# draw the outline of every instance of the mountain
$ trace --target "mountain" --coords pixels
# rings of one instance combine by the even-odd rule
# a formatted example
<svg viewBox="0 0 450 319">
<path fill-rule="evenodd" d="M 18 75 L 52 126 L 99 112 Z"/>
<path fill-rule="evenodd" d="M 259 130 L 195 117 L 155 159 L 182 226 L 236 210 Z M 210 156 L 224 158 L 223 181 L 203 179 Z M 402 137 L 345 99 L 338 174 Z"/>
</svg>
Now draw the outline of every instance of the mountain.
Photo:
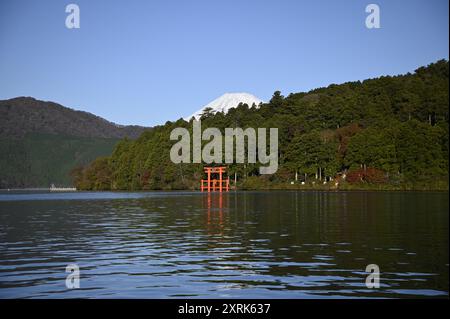
<svg viewBox="0 0 450 319">
<path fill-rule="evenodd" d="M 226 113 L 232 108 L 236 108 L 240 103 L 246 104 L 250 107 L 254 104 L 257 106 L 264 101 L 251 94 L 247 93 L 226 93 L 209 103 L 196 112 L 191 115 L 191 116 L 184 118 L 187 122 L 193 117 L 199 119 L 206 109 L 207 110 L 213 113 L 221 112 Z"/>
<path fill-rule="evenodd" d="M 20 97 L 7 100 L 0 100 L 0 188 L 15 188 L 48 187 L 52 184 L 59 186 L 72 186 L 72 180 L 70 174 L 74 168 L 85 165 L 96 158 L 111 155 L 113 149 L 119 140 L 126 137 L 132 139 L 136 138 L 143 132 L 151 129 L 138 126 L 121 126 L 89 113 L 74 110 L 52 102 L 41 101 L 30 97 Z"/>
<path fill-rule="evenodd" d="M 4 100 L 0 100 L 0 136 L 8 138 L 20 138 L 24 136 L 28 133 L 36 133 L 59 134 L 81 137 L 120 138 L 128 137 L 131 138 L 136 138 L 147 128 L 139 126 L 123 126 L 108 121 L 102 118 L 87 112 L 74 110 L 52 102 L 42 101 L 29 97 L 18 97 L 12 99 Z"/>
</svg>

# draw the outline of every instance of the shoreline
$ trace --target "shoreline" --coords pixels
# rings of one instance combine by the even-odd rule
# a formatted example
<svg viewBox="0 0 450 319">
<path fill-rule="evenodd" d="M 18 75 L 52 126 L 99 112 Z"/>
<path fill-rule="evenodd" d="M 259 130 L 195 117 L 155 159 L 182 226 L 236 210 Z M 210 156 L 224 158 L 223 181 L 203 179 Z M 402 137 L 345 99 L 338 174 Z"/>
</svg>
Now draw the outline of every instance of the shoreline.
<svg viewBox="0 0 450 319">
<path fill-rule="evenodd" d="M 391 189 L 369 188 L 343 188 L 339 189 L 309 188 L 246 188 L 244 189 L 231 190 L 228 192 L 223 192 L 221 193 L 246 192 L 256 192 L 260 191 L 269 192 L 290 192 L 294 191 L 311 192 L 328 192 L 332 193 L 347 192 L 441 192 L 449 192 L 449 189 Z M 132 190 L 126 189 L 104 190 L 76 190 L 52 191 L 48 189 L 37 189 L 33 188 L 31 189 L 0 189 L 0 194 L 7 194 L 11 192 L 34 192 L 32 191 L 47 193 L 83 193 L 87 192 L 106 193 L 110 192 L 114 193 L 127 192 L 132 193 L 161 192 L 172 192 L 174 193 L 179 192 L 202 193 L 208 194 L 199 190 L 187 189 L 160 189 Z M 209 192 L 215 194 L 219 194 L 219 191 Z"/>
</svg>

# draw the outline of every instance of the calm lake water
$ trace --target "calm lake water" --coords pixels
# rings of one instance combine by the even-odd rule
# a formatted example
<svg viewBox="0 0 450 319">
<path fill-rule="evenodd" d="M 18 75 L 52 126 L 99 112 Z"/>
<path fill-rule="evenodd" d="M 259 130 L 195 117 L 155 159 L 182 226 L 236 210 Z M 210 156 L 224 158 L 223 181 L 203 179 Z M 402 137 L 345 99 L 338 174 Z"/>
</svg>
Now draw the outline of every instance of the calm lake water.
<svg viewBox="0 0 450 319">
<path fill-rule="evenodd" d="M 100 192 L 48 193 L 0 193 L 0 298 L 187 298 L 335 298 L 386 297 L 390 298 L 449 297 L 448 193 L 392 192 L 272 192 L 231 192 L 224 195 L 184 192 L 116 193 Z M 377 264 L 381 272 L 380 289 L 367 289 L 365 283 L 367 264 Z M 65 267 L 73 262 L 80 267 L 80 289 L 67 289 Z"/>
</svg>

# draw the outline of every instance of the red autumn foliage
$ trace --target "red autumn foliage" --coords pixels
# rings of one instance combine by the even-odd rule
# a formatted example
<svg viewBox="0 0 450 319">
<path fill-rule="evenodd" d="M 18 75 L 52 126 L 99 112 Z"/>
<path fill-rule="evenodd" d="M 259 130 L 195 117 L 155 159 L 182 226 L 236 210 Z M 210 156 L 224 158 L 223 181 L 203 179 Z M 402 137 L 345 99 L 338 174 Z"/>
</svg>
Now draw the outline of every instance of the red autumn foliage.
<svg viewBox="0 0 450 319">
<path fill-rule="evenodd" d="M 357 183 L 364 182 L 377 184 L 378 183 L 383 183 L 387 182 L 387 177 L 384 171 L 372 167 L 368 167 L 365 169 L 362 168 L 357 170 L 349 171 L 346 177 L 346 181 L 350 183 Z"/>
<path fill-rule="evenodd" d="M 336 131 L 336 135 L 339 141 L 339 148 L 338 150 L 340 158 L 344 158 L 347 151 L 347 149 L 350 138 L 359 132 L 363 129 L 360 125 L 356 123 L 352 123 L 352 124 L 339 128 Z"/>
</svg>

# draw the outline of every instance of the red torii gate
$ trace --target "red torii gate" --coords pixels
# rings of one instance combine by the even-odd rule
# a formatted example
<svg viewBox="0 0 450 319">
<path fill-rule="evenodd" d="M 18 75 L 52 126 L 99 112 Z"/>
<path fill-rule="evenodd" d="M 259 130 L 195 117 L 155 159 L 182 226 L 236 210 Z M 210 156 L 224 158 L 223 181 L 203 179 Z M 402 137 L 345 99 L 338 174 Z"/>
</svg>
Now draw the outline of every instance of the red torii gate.
<svg viewBox="0 0 450 319">
<path fill-rule="evenodd" d="M 204 170 L 207 175 L 207 180 L 202 179 L 201 182 L 201 190 L 203 193 L 206 189 L 208 192 L 213 191 L 217 191 L 221 192 L 224 190 L 228 192 L 229 190 L 229 177 L 226 178 L 228 179 L 223 179 L 222 173 L 223 175 L 226 171 L 226 167 L 204 167 Z M 211 179 L 211 174 L 217 174 L 219 175 L 219 179 Z"/>
</svg>

